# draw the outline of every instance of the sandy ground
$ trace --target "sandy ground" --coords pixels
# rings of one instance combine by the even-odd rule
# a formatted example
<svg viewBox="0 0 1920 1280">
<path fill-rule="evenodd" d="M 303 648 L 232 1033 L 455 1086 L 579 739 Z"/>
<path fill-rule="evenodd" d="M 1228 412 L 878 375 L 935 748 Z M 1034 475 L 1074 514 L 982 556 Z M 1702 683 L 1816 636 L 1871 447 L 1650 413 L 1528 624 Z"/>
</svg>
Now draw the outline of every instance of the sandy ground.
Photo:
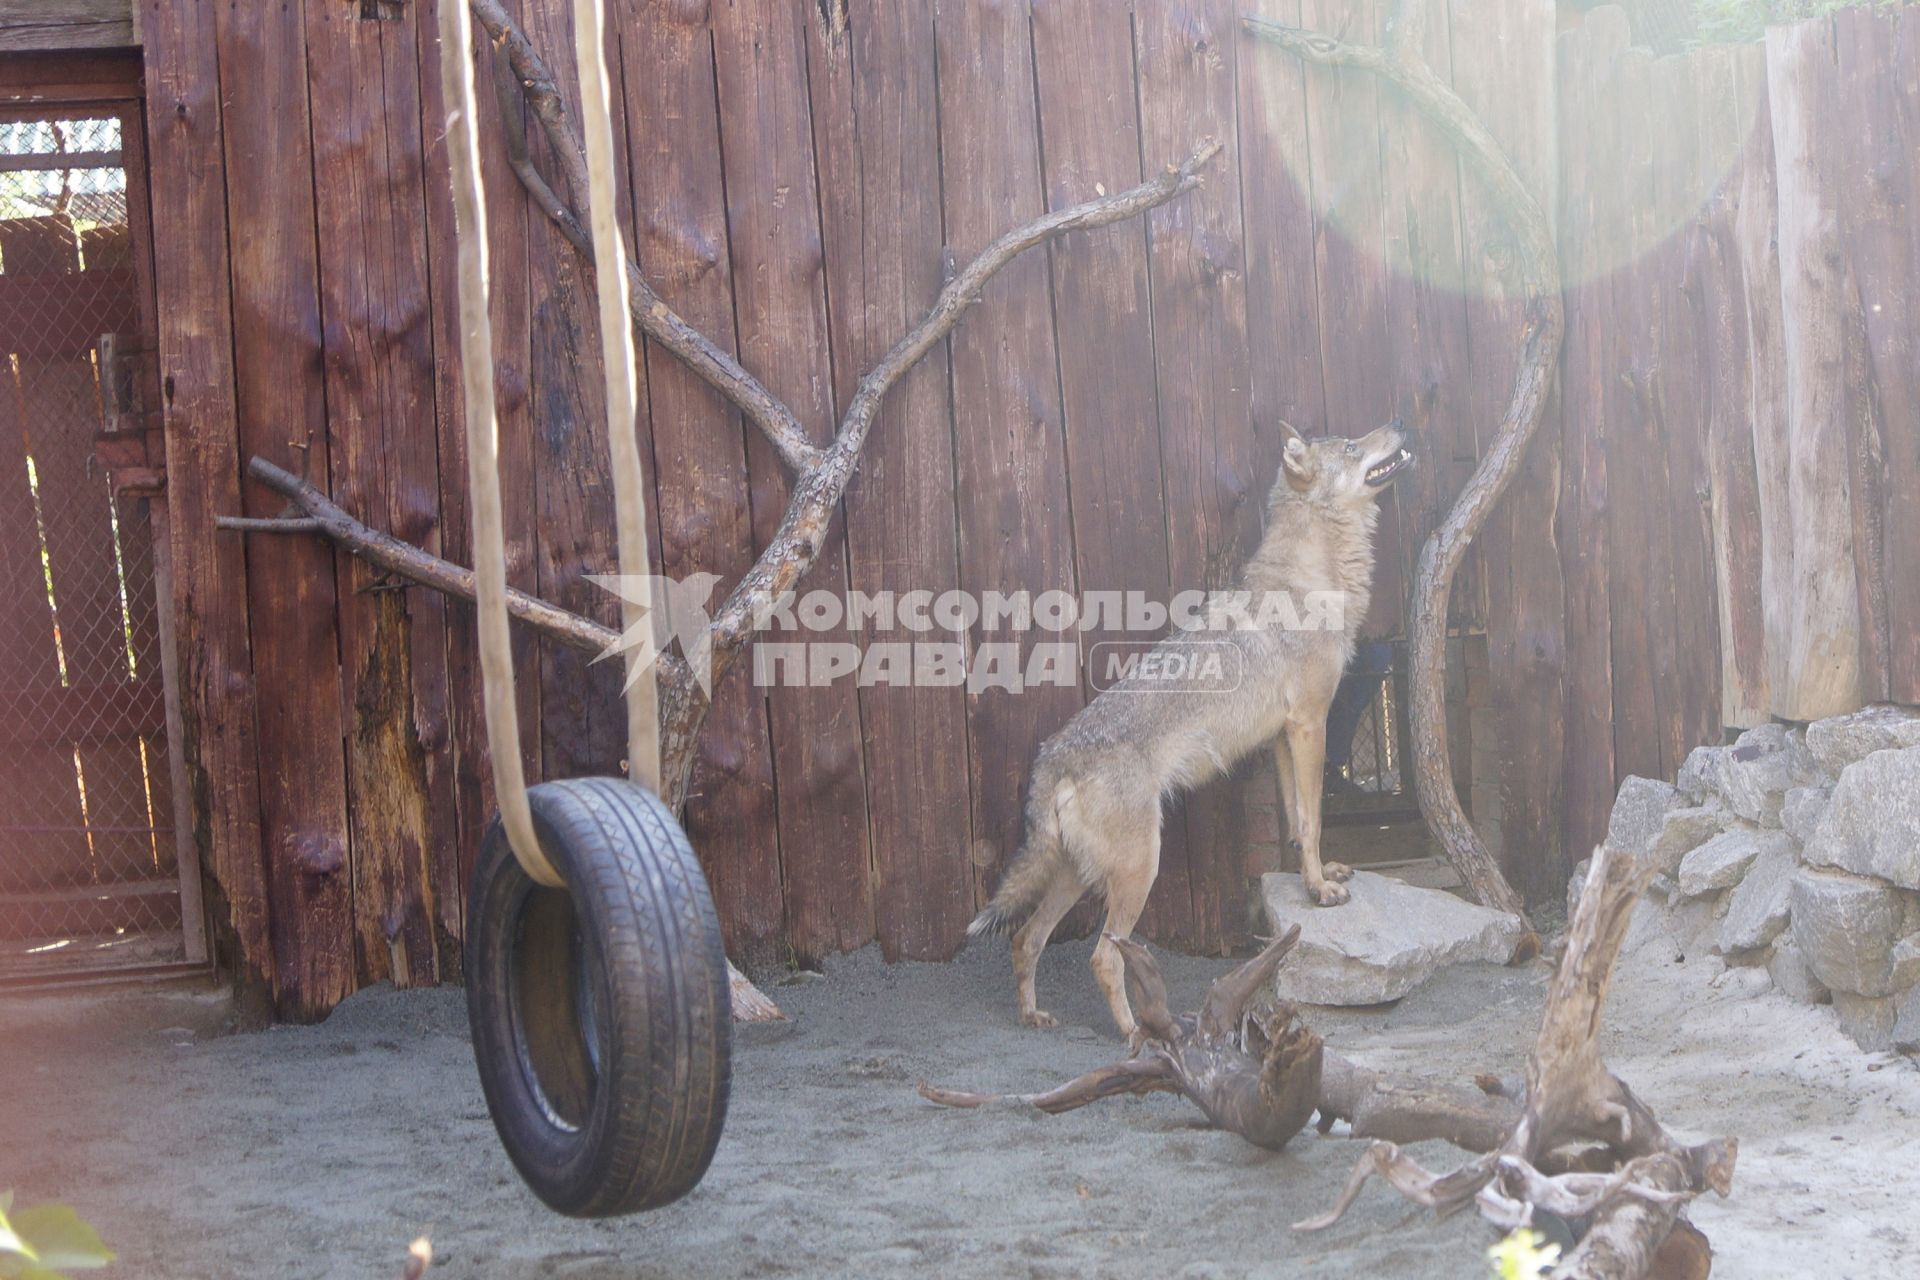
<svg viewBox="0 0 1920 1280">
<path fill-rule="evenodd" d="M 794 1022 L 742 1031 L 728 1131 L 707 1180 L 684 1202 L 638 1219 L 580 1224 L 551 1216 L 521 1187 L 492 1134 L 470 1058 L 460 991 L 363 992 L 321 1026 L 226 1035 L 224 1004 L 208 995 L 41 996 L 0 999 L 0 1188 L 76 1204 L 124 1258 L 106 1277 L 395 1277 L 410 1238 L 429 1233 L 439 1254 L 434 1277 L 1021 1276 L 1482 1276 L 1490 1230 L 1467 1214 L 1440 1223 L 1376 1185 L 1333 1231 L 1300 1237 L 1286 1225 L 1329 1204 L 1360 1151 L 1350 1140 L 1307 1133 L 1276 1155 L 1196 1126 L 1197 1112 L 1175 1097 L 1113 1100 L 1067 1116 L 937 1110 L 916 1097 L 916 1079 L 990 1090 L 1038 1089 L 1119 1056 L 1085 969 L 1086 942 L 1055 947 L 1042 964 L 1042 995 L 1064 1025 L 1047 1033 L 1013 1026 L 1004 947 L 977 945 L 956 964 L 887 966 L 865 953 L 774 988 Z M 1610 1060 L 1671 1126 L 1689 1134 L 1738 1133 L 1743 1144 L 1733 1198 L 1699 1203 L 1693 1216 L 1716 1244 L 1720 1277 L 1919 1275 L 1920 1073 L 1909 1059 L 1861 1055 L 1821 1011 L 1713 984 L 1716 961 L 1679 963 L 1649 946 L 1625 960 L 1608 1019 Z M 1450 1073 L 1517 1070 L 1544 994 L 1545 968 L 1447 973 L 1390 1010 L 1318 1013 L 1312 1020 L 1342 1052 L 1376 1064 Z M 1173 957 L 1167 964 L 1176 1007 L 1191 1007 L 1223 962 Z M 1437 1143 L 1418 1152 L 1432 1166 L 1457 1158 Z"/>
</svg>

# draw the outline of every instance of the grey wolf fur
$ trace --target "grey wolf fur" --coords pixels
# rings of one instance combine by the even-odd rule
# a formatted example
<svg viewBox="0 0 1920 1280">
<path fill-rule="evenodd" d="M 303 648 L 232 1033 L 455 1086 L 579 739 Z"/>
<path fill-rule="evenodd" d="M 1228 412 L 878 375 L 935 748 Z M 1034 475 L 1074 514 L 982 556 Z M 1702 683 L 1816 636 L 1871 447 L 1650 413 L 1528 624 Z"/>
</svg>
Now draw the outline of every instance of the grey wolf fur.
<svg viewBox="0 0 1920 1280">
<path fill-rule="evenodd" d="M 1320 860 L 1321 804 L 1327 713 L 1370 601 L 1378 495 L 1412 459 L 1397 421 L 1356 440 L 1325 438 L 1309 442 L 1287 425 L 1280 476 L 1271 493 L 1266 531 L 1238 584 L 1258 601 L 1271 592 L 1288 593 L 1296 605 L 1313 592 L 1339 592 L 1344 599 L 1341 629 L 1249 628 L 1217 613 L 1196 627 L 1174 631 L 1158 647 L 1203 641 L 1237 647 L 1243 670 L 1238 687 L 1172 690 L 1130 678 L 1101 693 L 1042 746 L 1030 777 L 1023 846 L 989 904 L 968 928 L 972 936 L 1013 929 L 1012 956 L 1022 1023 L 1047 1028 L 1056 1020 L 1037 1007 L 1033 971 L 1054 927 L 1090 888 L 1105 895 L 1108 915 L 1090 964 L 1123 1035 L 1136 1037 L 1120 951 L 1111 939 L 1130 936 L 1158 871 L 1163 800 L 1220 775 L 1251 753 L 1271 743 L 1292 838 L 1299 850 L 1305 885 L 1323 907 L 1346 902 L 1349 869 Z"/>
</svg>

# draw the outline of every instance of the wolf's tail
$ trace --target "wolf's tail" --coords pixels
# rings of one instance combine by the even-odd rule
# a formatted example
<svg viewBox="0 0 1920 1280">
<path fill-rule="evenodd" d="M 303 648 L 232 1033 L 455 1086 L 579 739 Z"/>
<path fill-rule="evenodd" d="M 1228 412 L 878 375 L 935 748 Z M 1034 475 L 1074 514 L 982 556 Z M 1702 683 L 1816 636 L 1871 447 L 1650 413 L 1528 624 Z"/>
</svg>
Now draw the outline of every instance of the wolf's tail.
<svg viewBox="0 0 1920 1280">
<path fill-rule="evenodd" d="M 1074 874 L 1063 843 L 1053 795 L 1037 794 L 1030 803 L 1025 842 L 989 903 L 967 928 L 967 935 L 973 937 L 1008 932 L 1022 923 L 1061 876 Z"/>
</svg>

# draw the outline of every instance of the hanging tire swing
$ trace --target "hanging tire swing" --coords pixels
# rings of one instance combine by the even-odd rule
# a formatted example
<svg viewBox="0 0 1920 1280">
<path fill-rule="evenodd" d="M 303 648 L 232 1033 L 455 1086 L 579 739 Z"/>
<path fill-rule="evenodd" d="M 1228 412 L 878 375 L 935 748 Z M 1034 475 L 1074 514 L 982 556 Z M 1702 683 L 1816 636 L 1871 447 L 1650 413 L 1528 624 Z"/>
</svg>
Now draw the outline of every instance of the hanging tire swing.
<svg viewBox="0 0 1920 1280">
<path fill-rule="evenodd" d="M 485 719 L 499 813 L 484 833 L 468 897 L 465 975 L 473 1047 L 489 1110 L 508 1156 L 532 1190 L 553 1210 L 577 1217 L 606 1217 L 659 1207 L 690 1191 L 704 1175 L 721 1137 L 729 1096 L 732 1023 L 728 972 L 715 908 L 693 849 L 658 792 L 660 772 L 656 686 L 637 649 L 626 652 L 629 778 L 586 778 L 525 786 L 511 664 L 487 284 L 485 205 L 479 177 L 470 14 L 458 1 L 438 6 L 456 224 L 463 385 Z M 620 564 L 647 572 L 645 490 L 634 426 L 635 383 L 624 251 L 614 216 L 612 132 L 600 0 L 574 3 Z M 649 625 L 646 591 L 623 592 L 624 626 Z"/>
</svg>

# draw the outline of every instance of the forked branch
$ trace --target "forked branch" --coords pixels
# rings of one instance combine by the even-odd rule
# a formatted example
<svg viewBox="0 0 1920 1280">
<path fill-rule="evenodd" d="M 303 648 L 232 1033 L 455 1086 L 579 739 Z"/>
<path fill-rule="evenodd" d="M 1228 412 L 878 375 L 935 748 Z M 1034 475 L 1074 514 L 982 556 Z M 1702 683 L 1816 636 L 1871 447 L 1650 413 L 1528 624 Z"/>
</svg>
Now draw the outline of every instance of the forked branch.
<svg viewBox="0 0 1920 1280">
<path fill-rule="evenodd" d="M 1445 718 L 1444 671 L 1448 608 L 1454 578 L 1471 544 L 1518 471 L 1539 424 L 1558 363 L 1564 323 L 1555 243 L 1540 205 L 1485 124 L 1426 63 L 1419 50 L 1425 0 L 1399 0 L 1382 47 L 1348 43 L 1342 39 L 1249 16 L 1241 19 L 1250 33 L 1316 65 L 1367 72 L 1385 81 L 1449 137 L 1513 233 L 1526 304 L 1520 340 L 1521 356 L 1506 413 L 1475 470 L 1448 513 L 1422 547 L 1409 612 L 1411 711 L 1416 787 L 1423 812 L 1451 862 L 1480 903 L 1524 916 L 1524 906 L 1461 808 L 1452 780 Z"/>
<path fill-rule="evenodd" d="M 1321 1230 L 1339 1220 L 1375 1174 L 1409 1198 L 1445 1214 L 1476 1202 L 1483 1216 L 1506 1229 L 1531 1221 L 1536 1208 L 1587 1222 L 1583 1239 L 1554 1274 L 1606 1280 L 1635 1280 L 1644 1275 L 1688 1200 L 1708 1189 L 1724 1196 L 1730 1191 L 1738 1147 L 1732 1137 L 1689 1146 L 1670 1136 L 1643 1102 L 1605 1066 L 1598 1049 L 1600 1018 L 1628 921 L 1652 870 L 1606 845 L 1595 852 L 1527 1064 L 1520 1108 L 1501 1140 L 1478 1158 L 1445 1175 L 1428 1171 L 1390 1141 L 1374 1141 L 1329 1212 L 1295 1225 L 1302 1230 Z M 1414 1132 L 1408 1138 L 1445 1135 Z"/>
</svg>

